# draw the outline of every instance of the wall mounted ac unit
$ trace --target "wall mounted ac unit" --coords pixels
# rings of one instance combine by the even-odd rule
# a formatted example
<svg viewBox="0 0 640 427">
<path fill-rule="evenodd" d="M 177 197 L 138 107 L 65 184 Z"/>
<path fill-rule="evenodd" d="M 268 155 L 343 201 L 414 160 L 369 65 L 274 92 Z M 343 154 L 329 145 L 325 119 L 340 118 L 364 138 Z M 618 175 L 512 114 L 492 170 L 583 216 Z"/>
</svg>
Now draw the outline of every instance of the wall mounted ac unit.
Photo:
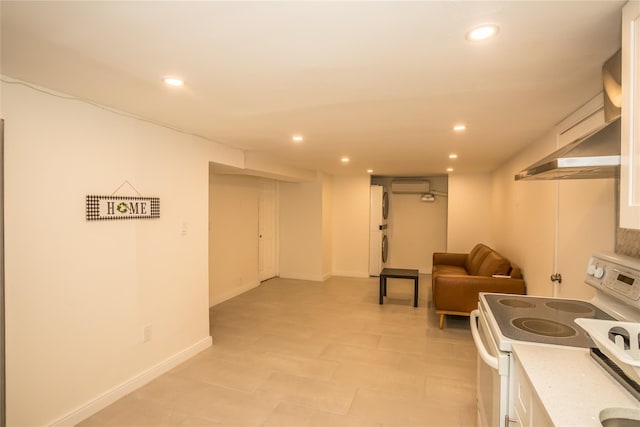
<svg viewBox="0 0 640 427">
<path fill-rule="evenodd" d="M 399 194 L 422 194 L 430 192 L 430 185 L 429 181 L 421 180 L 394 180 L 391 184 L 391 189 L 392 193 Z"/>
</svg>

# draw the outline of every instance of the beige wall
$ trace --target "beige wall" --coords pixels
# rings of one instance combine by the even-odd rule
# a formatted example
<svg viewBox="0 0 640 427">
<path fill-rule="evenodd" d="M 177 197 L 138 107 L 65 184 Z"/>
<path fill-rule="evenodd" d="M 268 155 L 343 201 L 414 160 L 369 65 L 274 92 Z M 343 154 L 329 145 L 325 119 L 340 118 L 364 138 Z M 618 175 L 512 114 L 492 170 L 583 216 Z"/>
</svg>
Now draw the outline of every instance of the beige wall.
<svg viewBox="0 0 640 427">
<path fill-rule="evenodd" d="M 332 220 L 333 261 L 332 270 L 334 275 L 357 277 L 368 277 L 369 273 L 368 263 L 369 239 L 369 206 L 370 176 L 334 176 L 333 181 Z"/>
<path fill-rule="evenodd" d="M 208 223 L 208 162 L 212 160 L 242 167 L 242 152 L 71 100 L 65 100 L 21 86 L 2 83 L 2 113 L 5 120 L 5 185 L 7 425 L 47 425 L 57 421 L 73 424 L 137 384 L 148 380 L 173 363 L 210 344 L 208 321 L 207 233 Z M 143 195 L 160 197 L 161 217 L 156 220 L 86 222 L 85 217 L 85 195 L 110 194 L 127 179 Z M 143 344 L 143 327 L 152 325 L 152 340 Z M 135 195 L 126 185 L 120 194 Z"/>
<path fill-rule="evenodd" d="M 325 177 L 319 173 L 314 181 L 297 183 L 279 183 L 279 261 L 279 271 L 281 277 L 320 281 L 325 280 L 328 276 L 324 270 L 325 266 L 324 259 L 326 255 L 325 248 L 325 235 L 323 229 L 325 224 L 323 204 Z"/>
<path fill-rule="evenodd" d="M 333 200 L 333 178 L 328 175 L 323 175 L 322 180 L 322 277 L 327 278 L 333 274 L 332 270 L 333 250 L 333 232 L 332 234 L 333 224 L 332 210 Z"/>
<path fill-rule="evenodd" d="M 493 172 L 493 232 L 496 248 L 522 267 L 529 294 L 547 296 L 559 296 L 573 298 L 590 298 L 594 292 L 583 282 L 589 255 L 596 250 L 613 250 L 615 231 L 615 183 L 614 179 L 549 181 L 514 181 L 514 174 L 555 150 L 557 145 L 555 132 L 551 132 Z M 555 272 L 562 274 L 563 282 L 555 288 L 549 277 Z"/>
<path fill-rule="evenodd" d="M 492 223 L 491 217 L 492 189 L 491 174 L 450 174 L 448 182 L 448 195 L 447 252 L 468 253 L 475 244 L 484 243 L 490 246 L 494 244 L 491 231 Z"/>
<path fill-rule="evenodd" d="M 210 173 L 209 201 L 209 306 L 215 305 L 259 285 L 258 269 L 259 223 L 259 202 L 260 180 L 255 177 L 235 175 L 223 175 Z"/>
<path fill-rule="evenodd" d="M 339 176 L 335 177 L 319 174 L 314 182 L 290 183 L 280 182 L 279 189 L 280 234 L 279 273 L 281 277 L 323 280 L 332 275 L 368 277 L 368 218 L 369 176 Z M 210 278 L 210 305 L 214 305 L 258 285 L 258 243 L 257 238 L 259 185 L 261 178 L 248 176 L 215 174 L 216 166 L 210 177 Z"/>
<path fill-rule="evenodd" d="M 435 202 L 422 202 L 419 194 L 399 194 L 389 193 L 389 210 L 388 227 L 389 251 L 386 266 L 394 268 L 405 268 L 418 269 L 423 273 L 430 273 L 432 268 L 432 253 L 446 251 L 446 243 L 448 198 L 443 196 L 436 196 Z M 447 194 L 447 177 L 430 177 L 426 179 L 430 182 L 431 190 Z"/>
<path fill-rule="evenodd" d="M 583 284 L 590 255 L 596 250 L 614 251 L 615 247 L 616 215 L 616 184 L 614 179 L 598 179 L 596 180 L 576 180 L 560 181 L 559 186 L 559 211 L 557 271 L 561 273 L 563 281 L 557 288 L 557 296 L 571 298 L 591 298 L 594 294 L 594 290 L 590 287 Z"/>
<path fill-rule="evenodd" d="M 495 171 L 493 175 L 493 192 L 492 227 L 496 249 L 522 268 L 527 286 L 527 292 L 534 295 L 551 296 L 554 290 L 548 277 L 553 273 L 554 263 L 556 215 L 556 181 L 514 182 L 514 174 L 555 149 L 555 136 L 549 134 Z"/>
</svg>

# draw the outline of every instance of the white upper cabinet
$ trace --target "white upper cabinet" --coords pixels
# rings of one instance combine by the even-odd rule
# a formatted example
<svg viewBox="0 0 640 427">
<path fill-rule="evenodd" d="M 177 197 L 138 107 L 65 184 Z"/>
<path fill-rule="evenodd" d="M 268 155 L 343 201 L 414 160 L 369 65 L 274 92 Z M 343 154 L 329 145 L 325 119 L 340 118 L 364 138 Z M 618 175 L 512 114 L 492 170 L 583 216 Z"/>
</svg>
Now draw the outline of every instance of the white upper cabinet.
<svg viewBox="0 0 640 427">
<path fill-rule="evenodd" d="M 620 184 L 620 228 L 640 229 L 640 0 L 631 0 L 624 6 L 622 20 L 622 116 L 621 120 L 622 130 Z"/>
</svg>

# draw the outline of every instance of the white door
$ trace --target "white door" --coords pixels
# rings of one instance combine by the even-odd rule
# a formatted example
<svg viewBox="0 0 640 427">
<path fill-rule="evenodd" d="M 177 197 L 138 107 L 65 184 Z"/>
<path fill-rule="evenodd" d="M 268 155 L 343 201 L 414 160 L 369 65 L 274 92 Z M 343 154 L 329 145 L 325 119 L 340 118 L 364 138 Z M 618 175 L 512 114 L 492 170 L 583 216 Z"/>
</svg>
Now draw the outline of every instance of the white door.
<svg viewBox="0 0 640 427">
<path fill-rule="evenodd" d="M 269 279 L 277 275 L 276 248 L 276 183 L 272 181 L 265 181 L 261 183 L 259 202 L 259 280 L 262 281 Z"/>
</svg>

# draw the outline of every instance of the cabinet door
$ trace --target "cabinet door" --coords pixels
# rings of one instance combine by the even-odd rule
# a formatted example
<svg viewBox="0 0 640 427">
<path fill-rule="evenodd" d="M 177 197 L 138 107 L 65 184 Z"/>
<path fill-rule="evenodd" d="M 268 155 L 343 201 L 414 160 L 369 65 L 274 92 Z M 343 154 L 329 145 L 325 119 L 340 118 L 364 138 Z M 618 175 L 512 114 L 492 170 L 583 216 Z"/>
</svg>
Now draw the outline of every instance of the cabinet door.
<svg viewBox="0 0 640 427">
<path fill-rule="evenodd" d="M 510 427 L 513 423 L 516 427 L 550 427 L 554 426 L 548 415 L 533 386 L 529 380 L 517 358 L 514 364 L 516 366 L 514 374 L 514 391 L 513 401 L 515 413 L 515 419 L 510 420 Z"/>
<path fill-rule="evenodd" d="M 640 1 L 633 0 L 628 2 L 623 9 L 622 34 L 622 87 L 623 91 L 622 106 L 622 131 L 620 189 L 620 227 L 625 228 L 640 229 Z"/>
<path fill-rule="evenodd" d="M 550 419 L 537 395 L 532 399 L 531 408 L 531 426 L 536 427 L 551 427 L 555 425 Z"/>
</svg>

